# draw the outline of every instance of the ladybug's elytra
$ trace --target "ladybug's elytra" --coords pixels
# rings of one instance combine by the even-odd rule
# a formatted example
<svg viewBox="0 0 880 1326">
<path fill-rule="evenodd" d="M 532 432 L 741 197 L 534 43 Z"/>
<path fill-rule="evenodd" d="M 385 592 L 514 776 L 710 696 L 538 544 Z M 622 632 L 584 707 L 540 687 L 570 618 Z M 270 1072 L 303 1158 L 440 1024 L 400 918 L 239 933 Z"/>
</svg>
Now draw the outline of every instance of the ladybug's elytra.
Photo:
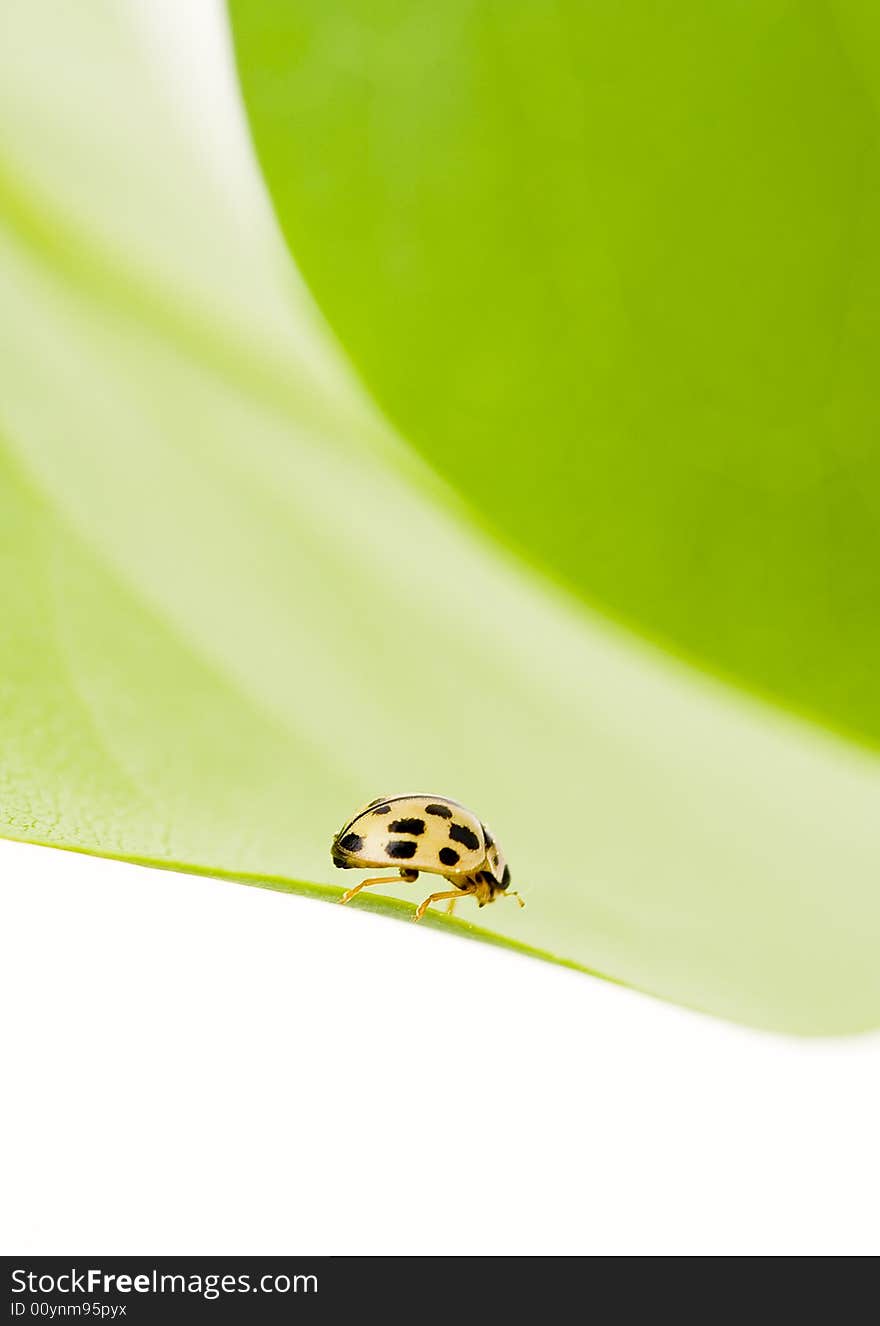
<svg viewBox="0 0 880 1326">
<path fill-rule="evenodd" d="M 481 907 L 501 896 L 516 897 L 520 906 L 525 905 L 517 893 L 508 891 L 510 872 L 502 853 L 486 826 L 470 811 L 458 803 L 442 796 L 412 794 L 375 799 L 356 813 L 333 838 L 331 852 L 334 865 L 341 868 L 397 866 L 404 881 L 413 883 L 421 872 L 440 875 L 454 886 L 451 890 L 431 894 L 417 908 L 413 919 L 419 921 L 432 902 L 450 899 L 450 913 L 459 897 L 473 895 Z M 344 893 L 339 902 L 345 904 L 365 887 L 388 882 L 388 876 L 366 879 Z"/>
</svg>

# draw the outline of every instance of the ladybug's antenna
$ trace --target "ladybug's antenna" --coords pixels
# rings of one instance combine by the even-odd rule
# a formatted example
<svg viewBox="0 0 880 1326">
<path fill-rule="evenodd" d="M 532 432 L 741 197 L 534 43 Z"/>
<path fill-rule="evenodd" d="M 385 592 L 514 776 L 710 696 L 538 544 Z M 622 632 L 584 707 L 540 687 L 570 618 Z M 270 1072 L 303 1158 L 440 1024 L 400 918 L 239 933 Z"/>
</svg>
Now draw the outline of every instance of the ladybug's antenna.
<svg viewBox="0 0 880 1326">
<path fill-rule="evenodd" d="M 525 901 L 517 891 L 505 891 L 503 895 L 506 898 L 516 898 L 519 908 L 525 908 Z"/>
</svg>

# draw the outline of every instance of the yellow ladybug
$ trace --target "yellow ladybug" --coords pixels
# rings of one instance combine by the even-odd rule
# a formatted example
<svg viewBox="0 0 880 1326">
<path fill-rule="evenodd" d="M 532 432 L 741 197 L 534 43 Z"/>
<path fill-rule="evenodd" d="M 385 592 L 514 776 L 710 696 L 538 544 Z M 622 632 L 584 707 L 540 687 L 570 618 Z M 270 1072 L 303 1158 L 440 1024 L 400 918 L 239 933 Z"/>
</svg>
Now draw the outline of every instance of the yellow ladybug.
<svg viewBox="0 0 880 1326">
<path fill-rule="evenodd" d="M 507 893 L 511 874 L 502 853 L 487 827 L 469 810 L 446 797 L 414 794 L 375 799 L 356 813 L 333 838 L 331 852 L 334 865 L 341 869 L 370 867 L 397 866 L 404 881 L 413 883 L 421 872 L 441 875 L 454 886 L 452 890 L 432 893 L 417 907 L 413 920 L 419 921 L 431 903 L 450 898 L 450 913 L 459 897 L 471 894 L 481 907 L 502 895 L 516 897 L 520 906 L 525 905 L 517 892 Z M 344 893 L 339 903 L 346 904 L 365 887 L 388 882 L 388 876 L 366 879 Z"/>
</svg>

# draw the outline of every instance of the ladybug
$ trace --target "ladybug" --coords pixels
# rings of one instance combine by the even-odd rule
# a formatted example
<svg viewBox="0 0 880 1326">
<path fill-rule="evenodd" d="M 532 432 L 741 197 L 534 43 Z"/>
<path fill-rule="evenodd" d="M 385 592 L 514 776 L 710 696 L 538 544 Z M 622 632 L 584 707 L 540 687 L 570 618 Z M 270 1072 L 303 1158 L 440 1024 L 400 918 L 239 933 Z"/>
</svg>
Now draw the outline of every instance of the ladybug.
<svg viewBox="0 0 880 1326">
<path fill-rule="evenodd" d="M 340 869 L 397 866 L 404 881 L 413 883 L 421 872 L 440 875 L 454 886 L 451 890 L 432 893 L 417 907 L 413 920 L 420 921 L 430 903 L 450 899 L 450 913 L 458 897 L 474 895 L 480 908 L 502 896 L 516 897 L 519 906 L 525 906 L 518 893 L 507 892 L 511 877 L 503 854 L 485 824 L 461 804 L 441 796 L 412 794 L 375 799 L 356 813 L 333 838 L 331 849 L 333 864 Z M 388 882 L 388 876 L 365 879 L 344 893 L 339 902 L 345 904 L 365 887 Z"/>
</svg>

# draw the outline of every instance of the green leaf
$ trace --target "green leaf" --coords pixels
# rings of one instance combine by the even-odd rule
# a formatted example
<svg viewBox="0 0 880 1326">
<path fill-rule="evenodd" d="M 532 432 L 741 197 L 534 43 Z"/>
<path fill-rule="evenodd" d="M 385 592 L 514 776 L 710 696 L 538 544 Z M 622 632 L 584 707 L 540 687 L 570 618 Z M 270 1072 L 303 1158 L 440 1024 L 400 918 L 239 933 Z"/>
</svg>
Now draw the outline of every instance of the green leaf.
<svg viewBox="0 0 880 1326">
<path fill-rule="evenodd" d="M 716 672 L 873 745 L 880 741 L 880 614 L 876 611 L 880 542 L 880 392 L 876 367 L 880 301 L 880 155 L 876 128 L 880 83 L 880 8 L 853 1 L 825 4 L 772 0 L 707 5 L 701 0 L 508 0 L 230 0 L 241 78 L 256 144 L 291 251 L 362 376 L 396 424 L 494 529 L 586 599 Z"/>
<path fill-rule="evenodd" d="M 880 1021 L 878 763 L 864 752 L 737 694 L 624 634 L 515 560 L 475 525 L 466 508 L 377 416 L 285 263 L 244 150 L 225 140 L 222 175 L 112 5 L 65 8 L 36 0 L 8 11 L 0 66 L 0 831 L 10 836 L 337 897 L 329 837 L 360 802 L 397 790 L 427 790 L 459 797 L 490 822 L 504 846 L 528 908 L 499 903 L 478 913 L 487 939 L 521 945 L 695 1007 L 763 1026 L 813 1033 L 862 1029 Z M 407 917 L 414 889 L 400 884 L 366 906 Z M 435 925 L 480 937 L 467 923 L 437 919 Z"/>
</svg>

